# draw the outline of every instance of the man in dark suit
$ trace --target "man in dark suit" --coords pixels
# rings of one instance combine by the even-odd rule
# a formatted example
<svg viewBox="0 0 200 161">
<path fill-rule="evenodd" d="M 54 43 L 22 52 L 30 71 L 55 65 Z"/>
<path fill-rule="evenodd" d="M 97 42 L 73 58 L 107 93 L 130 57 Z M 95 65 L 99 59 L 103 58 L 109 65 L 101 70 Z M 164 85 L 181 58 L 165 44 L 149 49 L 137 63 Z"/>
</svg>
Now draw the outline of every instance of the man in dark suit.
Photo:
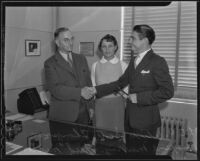
<svg viewBox="0 0 200 161">
<path fill-rule="evenodd" d="M 87 61 L 84 55 L 78 54 L 72 52 L 73 44 L 73 36 L 71 31 L 68 28 L 62 27 L 56 30 L 54 34 L 54 41 L 56 45 L 56 50 L 55 54 L 46 60 L 44 64 L 45 74 L 46 86 L 49 91 L 51 95 L 50 107 L 49 112 L 50 128 L 52 133 L 59 132 L 63 131 L 62 127 L 58 127 L 57 132 L 54 125 L 54 121 L 63 122 L 71 122 L 81 124 L 88 124 L 89 118 L 89 111 L 94 108 L 93 105 L 92 100 L 89 101 L 85 99 L 89 99 L 93 96 L 87 91 L 87 87 L 92 85 L 90 77 L 90 73 Z"/>
<path fill-rule="evenodd" d="M 133 29 L 132 33 L 129 40 L 133 51 L 137 56 L 132 58 L 125 72 L 117 81 L 107 84 L 101 85 L 91 89 L 91 93 L 96 91 L 96 96 L 97 98 L 111 93 L 116 92 L 122 89 L 129 84 L 129 96 L 127 100 L 127 105 L 125 113 L 125 132 L 132 132 L 136 134 L 139 134 L 151 136 L 156 136 L 157 129 L 161 124 L 160 112 L 159 111 L 158 104 L 163 102 L 173 97 L 174 93 L 174 89 L 172 79 L 169 73 L 169 69 L 167 63 L 164 58 L 154 53 L 151 46 L 155 39 L 155 32 L 150 26 L 146 25 L 136 25 Z M 128 144 L 132 141 L 127 141 Z M 151 151 L 152 147 L 149 148 Z"/>
</svg>

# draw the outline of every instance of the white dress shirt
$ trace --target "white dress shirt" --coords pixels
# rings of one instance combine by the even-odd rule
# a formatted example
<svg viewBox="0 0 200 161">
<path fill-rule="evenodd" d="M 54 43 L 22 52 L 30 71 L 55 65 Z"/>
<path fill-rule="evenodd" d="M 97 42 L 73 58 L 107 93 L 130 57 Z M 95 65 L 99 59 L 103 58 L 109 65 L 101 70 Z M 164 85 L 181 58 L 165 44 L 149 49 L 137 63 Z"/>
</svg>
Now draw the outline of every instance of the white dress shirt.
<svg viewBox="0 0 200 161">
<path fill-rule="evenodd" d="M 135 59 L 135 67 L 137 67 L 137 65 L 141 62 L 143 58 L 147 53 L 149 50 L 152 50 L 150 49 L 147 50 L 137 55 L 137 57 Z"/>
<path fill-rule="evenodd" d="M 71 52 L 67 54 L 60 51 L 59 52 L 64 59 L 68 62 L 70 63 L 68 59 L 68 54 L 71 60 L 71 62 L 73 62 Z"/>
</svg>

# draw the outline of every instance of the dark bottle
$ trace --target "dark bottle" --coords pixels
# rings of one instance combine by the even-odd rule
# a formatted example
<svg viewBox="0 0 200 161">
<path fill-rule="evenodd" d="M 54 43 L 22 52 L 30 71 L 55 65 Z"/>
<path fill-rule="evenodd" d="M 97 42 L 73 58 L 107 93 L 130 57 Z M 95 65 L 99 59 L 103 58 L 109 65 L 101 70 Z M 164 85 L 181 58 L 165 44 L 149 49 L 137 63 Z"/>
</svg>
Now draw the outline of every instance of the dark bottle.
<svg viewBox="0 0 200 161">
<path fill-rule="evenodd" d="M 89 142 L 91 142 L 93 138 L 94 134 L 93 122 L 94 121 L 90 118 L 88 122 L 88 136 Z"/>
<path fill-rule="evenodd" d="M 8 141 L 12 141 L 14 138 L 15 137 L 14 124 L 13 122 L 8 121 L 6 124 L 6 138 Z"/>
</svg>

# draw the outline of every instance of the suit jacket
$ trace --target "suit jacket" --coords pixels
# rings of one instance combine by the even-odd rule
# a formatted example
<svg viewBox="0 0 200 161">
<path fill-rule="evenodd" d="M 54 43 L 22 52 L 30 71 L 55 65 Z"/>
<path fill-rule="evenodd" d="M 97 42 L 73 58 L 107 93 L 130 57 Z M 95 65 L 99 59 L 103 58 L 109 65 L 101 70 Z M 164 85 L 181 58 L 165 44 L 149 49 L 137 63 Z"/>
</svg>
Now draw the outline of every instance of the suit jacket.
<svg viewBox="0 0 200 161">
<path fill-rule="evenodd" d="M 49 115 L 49 119 L 52 120 L 65 121 L 69 121 L 73 122 L 77 119 L 79 112 L 80 109 L 85 107 L 88 108 L 94 108 L 88 102 L 83 100 L 81 97 L 81 88 L 85 86 L 92 86 L 92 82 L 91 81 L 89 68 L 85 56 L 78 54 L 72 53 L 73 67 L 70 67 L 69 63 L 62 57 L 60 53 L 57 52 L 56 54 L 46 60 L 44 64 L 46 84 L 48 90 L 50 91 L 51 95 L 51 101 Z"/>
<path fill-rule="evenodd" d="M 161 103 L 173 97 L 174 93 L 174 89 L 172 79 L 169 73 L 169 69 L 167 64 L 164 58 L 154 53 L 151 49 L 143 58 L 139 65 L 135 69 L 134 64 L 134 58 L 132 58 L 124 74 L 116 81 L 109 84 L 99 85 L 101 86 L 96 86 L 97 94 L 97 98 L 115 92 L 129 84 L 129 93 L 137 93 L 137 104 L 131 102 L 127 99 L 127 105 L 125 117 L 125 123 L 129 123 L 132 128 L 143 129 L 155 128 L 161 125 L 160 112 L 159 113 L 158 103 Z"/>
</svg>

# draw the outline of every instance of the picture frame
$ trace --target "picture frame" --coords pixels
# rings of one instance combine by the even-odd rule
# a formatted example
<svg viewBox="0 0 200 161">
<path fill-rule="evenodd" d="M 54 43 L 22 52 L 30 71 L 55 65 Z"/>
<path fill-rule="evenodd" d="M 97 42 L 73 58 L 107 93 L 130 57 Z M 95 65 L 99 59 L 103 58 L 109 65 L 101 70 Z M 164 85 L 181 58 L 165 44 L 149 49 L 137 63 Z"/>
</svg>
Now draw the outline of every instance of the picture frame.
<svg viewBox="0 0 200 161">
<path fill-rule="evenodd" d="M 80 49 L 80 54 L 82 54 L 86 56 L 94 56 L 94 42 L 80 42 L 79 51 Z"/>
<path fill-rule="evenodd" d="M 41 49 L 40 45 L 41 47 L 40 40 L 25 40 L 25 55 L 28 56 L 40 56 L 41 54 L 40 47 Z"/>
<path fill-rule="evenodd" d="M 40 133 L 36 133 L 38 134 L 34 134 L 27 137 L 27 147 L 29 147 L 33 149 L 40 149 L 42 146 L 42 134 Z"/>
</svg>

